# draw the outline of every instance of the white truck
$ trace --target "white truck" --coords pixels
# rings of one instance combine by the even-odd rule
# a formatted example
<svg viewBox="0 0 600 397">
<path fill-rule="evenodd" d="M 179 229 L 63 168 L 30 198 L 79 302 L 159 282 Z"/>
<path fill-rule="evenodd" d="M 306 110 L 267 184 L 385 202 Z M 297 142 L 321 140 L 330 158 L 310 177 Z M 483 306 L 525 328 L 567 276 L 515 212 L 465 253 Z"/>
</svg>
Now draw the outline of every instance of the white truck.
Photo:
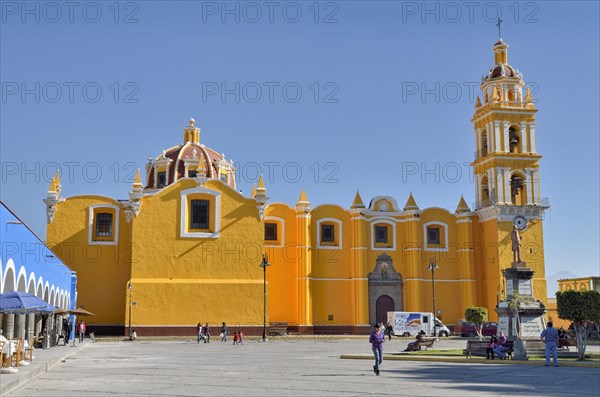
<svg viewBox="0 0 600 397">
<path fill-rule="evenodd" d="M 443 336 L 445 337 L 450 335 L 449 329 L 439 320 L 433 316 L 433 313 L 421 312 L 387 312 L 388 322 L 393 326 L 393 334 L 396 336 L 402 336 L 406 337 L 411 336 L 416 336 L 420 331 L 424 331 L 427 336 Z M 431 320 L 435 321 L 435 335 L 434 332 L 434 325 Z"/>
</svg>

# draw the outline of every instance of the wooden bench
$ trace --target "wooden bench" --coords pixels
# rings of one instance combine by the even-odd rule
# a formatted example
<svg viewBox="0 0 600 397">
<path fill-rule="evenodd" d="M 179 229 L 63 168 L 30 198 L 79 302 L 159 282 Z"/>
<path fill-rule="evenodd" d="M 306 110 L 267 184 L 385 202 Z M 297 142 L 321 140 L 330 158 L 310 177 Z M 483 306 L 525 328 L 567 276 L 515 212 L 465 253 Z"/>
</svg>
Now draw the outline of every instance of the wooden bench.
<svg viewBox="0 0 600 397">
<path fill-rule="evenodd" d="M 437 339 L 434 337 L 423 337 L 420 342 L 419 345 L 421 349 L 422 350 L 426 350 L 429 348 L 433 348 L 433 346 L 435 342 Z"/>
<path fill-rule="evenodd" d="M 268 330 L 269 335 L 273 336 L 274 335 L 287 335 L 287 331 L 288 323 L 286 322 L 273 322 L 269 324 L 269 332 Z"/>
<path fill-rule="evenodd" d="M 463 350 L 463 355 L 470 359 L 473 355 L 485 357 L 487 353 L 486 353 L 489 342 L 488 340 L 484 340 L 480 341 L 476 340 L 469 340 L 467 343 L 467 348 Z M 507 341 L 505 345 L 509 350 L 504 351 L 508 358 L 512 359 L 512 355 L 514 351 L 513 341 Z"/>
<path fill-rule="evenodd" d="M 572 346 L 576 347 L 577 345 L 577 341 L 576 339 L 564 338 L 560 338 L 558 342 L 558 348 L 569 348 L 567 347 Z"/>
</svg>

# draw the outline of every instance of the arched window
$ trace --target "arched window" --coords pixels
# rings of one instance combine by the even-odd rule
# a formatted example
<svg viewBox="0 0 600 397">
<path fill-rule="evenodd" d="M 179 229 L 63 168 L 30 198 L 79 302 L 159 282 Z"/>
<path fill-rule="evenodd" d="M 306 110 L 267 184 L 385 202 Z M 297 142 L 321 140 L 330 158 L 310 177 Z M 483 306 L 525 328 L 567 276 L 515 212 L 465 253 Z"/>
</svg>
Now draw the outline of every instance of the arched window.
<svg viewBox="0 0 600 397">
<path fill-rule="evenodd" d="M 526 188 L 525 179 L 524 175 L 518 173 L 514 173 L 511 177 L 510 185 L 511 189 L 511 201 L 512 205 L 522 206 L 527 204 L 526 197 Z"/>
<path fill-rule="evenodd" d="M 480 188 L 481 206 L 484 207 L 488 207 L 491 203 L 490 199 L 489 182 L 487 175 L 482 177 Z"/>
<path fill-rule="evenodd" d="M 515 100 L 515 93 L 513 89 L 509 89 L 507 92 L 507 100 L 511 102 L 514 102 Z"/>
<path fill-rule="evenodd" d="M 481 131 L 480 140 L 481 151 L 480 152 L 480 157 L 484 157 L 487 156 L 488 152 L 488 141 L 487 132 L 485 129 Z"/>
<path fill-rule="evenodd" d="M 522 140 L 521 133 L 519 129 L 513 126 L 512 125 L 509 129 L 509 152 L 512 153 L 522 153 Z"/>
</svg>

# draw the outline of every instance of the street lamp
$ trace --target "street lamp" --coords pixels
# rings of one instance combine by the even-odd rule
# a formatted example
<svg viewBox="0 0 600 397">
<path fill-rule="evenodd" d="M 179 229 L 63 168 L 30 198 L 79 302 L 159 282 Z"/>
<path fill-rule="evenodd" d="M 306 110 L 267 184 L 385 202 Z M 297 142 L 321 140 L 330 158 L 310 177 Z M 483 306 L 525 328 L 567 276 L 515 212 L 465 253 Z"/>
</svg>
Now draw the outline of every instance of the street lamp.
<svg viewBox="0 0 600 397">
<path fill-rule="evenodd" d="M 260 266 L 263 270 L 263 292 L 264 308 L 263 315 L 264 313 L 263 322 L 263 328 L 262 341 L 265 342 L 267 341 L 266 330 L 266 268 L 271 265 L 268 260 L 268 258 L 267 254 L 263 254 L 262 260 Z"/>
<path fill-rule="evenodd" d="M 437 336 L 436 323 L 436 313 L 435 292 L 435 270 L 439 269 L 439 268 L 436 262 L 435 258 L 431 258 L 430 262 L 428 266 L 428 270 L 430 270 L 432 275 L 432 289 L 433 311 L 434 316 L 433 320 L 433 324 L 434 336 Z"/>
<path fill-rule="evenodd" d="M 128 325 L 129 336 L 131 339 L 131 321 L 132 301 L 132 285 L 130 280 L 128 283 L 128 284 L 127 288 L 129 292 L 129 306 Z"/>
</svg>

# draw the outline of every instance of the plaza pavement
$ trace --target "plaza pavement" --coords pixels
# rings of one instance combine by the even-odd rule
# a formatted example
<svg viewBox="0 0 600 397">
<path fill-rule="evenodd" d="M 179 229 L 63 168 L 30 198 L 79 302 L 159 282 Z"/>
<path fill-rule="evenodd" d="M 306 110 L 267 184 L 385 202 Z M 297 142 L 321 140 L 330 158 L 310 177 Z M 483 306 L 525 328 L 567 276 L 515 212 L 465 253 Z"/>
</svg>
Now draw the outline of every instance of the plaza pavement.
<svg viewBox="0 0 600 397">
<path fill-rule="evenodd" d="M 282 396 L 291 395 L 314 396 L 404 395 L 419 396 L 494 396 L 498 395 L 589 396 L 600 396 L 600 370 L 599 366 L 547 368 L 542 365 L 521 365 L 517 363 L 483 364 L 464 359 L 460 363 L 399 361 L 384 360 L 379 378 L 372 371 L 373 360 L 343 360 L 340 356 L 350 354 L 370 354 L 370 346 L 366 339 L 337 339 L 326 337 L 279 339 L 265 343 L 247 340 L 243 346 L 233 346 L 230 340 L 226 345 L 215 340 L 208 344 L 189 343 L 185 340 L 171 341 L 101 342 L 73 349 L 76 353 L 6 396 L 253 396 Z M 400 352 L 406 345 L 406 340 L 395 339 L 385 345 L 387 353 Z M 464 347 L 465 341 L 443 341 L 435 347 L 442 349 Z"/>
</svg>

